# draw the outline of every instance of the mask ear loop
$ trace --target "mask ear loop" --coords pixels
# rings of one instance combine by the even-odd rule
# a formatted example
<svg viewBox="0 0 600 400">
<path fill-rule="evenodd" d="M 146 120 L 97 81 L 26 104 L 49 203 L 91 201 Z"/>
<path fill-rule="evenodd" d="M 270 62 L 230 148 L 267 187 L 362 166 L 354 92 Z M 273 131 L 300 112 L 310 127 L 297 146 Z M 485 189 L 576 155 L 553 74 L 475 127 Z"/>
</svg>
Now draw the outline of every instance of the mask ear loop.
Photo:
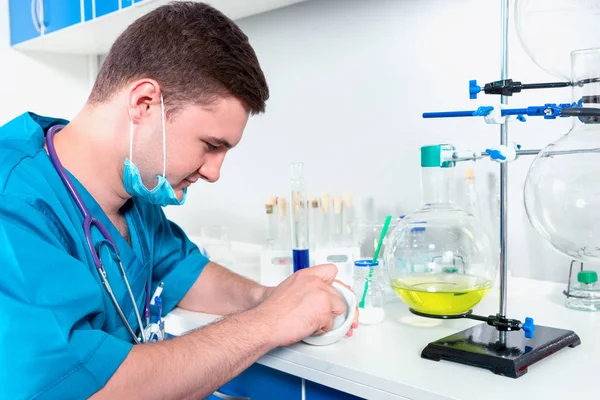
<svg viewBox="0 0 600 400">
<path fill-rule="evenodd" d="M 161 103 L 161 110 L 162 124 L 163 146 L 163 178 L 167 179 L 166 178 L 166 130 L 165 111 L 163 97 L 162 92 L 160 97 Z"/>
<path fill-rule="evenodd" d="M 133 164 L 132 152 L 133 146 L 133 128 L 134 130 L 132 118 L 130 116 L 129 127 L 129 134 L 130 138 L 129 149 L 129 159 L 132 164 Z"/>
</svg>

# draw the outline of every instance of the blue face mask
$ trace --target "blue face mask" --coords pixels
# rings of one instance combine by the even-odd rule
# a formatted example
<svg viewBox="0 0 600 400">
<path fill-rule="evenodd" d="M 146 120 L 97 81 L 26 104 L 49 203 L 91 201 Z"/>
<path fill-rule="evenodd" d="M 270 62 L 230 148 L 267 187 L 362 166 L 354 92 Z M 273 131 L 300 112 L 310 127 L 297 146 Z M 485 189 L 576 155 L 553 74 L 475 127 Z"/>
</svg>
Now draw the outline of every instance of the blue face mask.
<svg viewBox="0 0 600 400">
<path fill-rule="evenodd" d="M 143 183 L 139 169 L 133 162 L 132 158 L 133 146 L 133 123 L 130 118 L 130 151 L 129 158 L 125 158 L 123 177 L 123 182 L 125 190 L 132 196 L 137 196 L 150 203 L 162 206 L 173 205 L 180 205 L 184 204 L 187 194 L 187 188 L 183 188 L 183 195 L 181 201 L 177 199 L 175 192 L 165 175 L 166 171 L 166 130 L 164 106 L 163 98 L 161 93 L 162 134 L 163 138 L 163 174 L 156 176 L 158 183 L 152 190 L 148 190 Z"/>
</svg>

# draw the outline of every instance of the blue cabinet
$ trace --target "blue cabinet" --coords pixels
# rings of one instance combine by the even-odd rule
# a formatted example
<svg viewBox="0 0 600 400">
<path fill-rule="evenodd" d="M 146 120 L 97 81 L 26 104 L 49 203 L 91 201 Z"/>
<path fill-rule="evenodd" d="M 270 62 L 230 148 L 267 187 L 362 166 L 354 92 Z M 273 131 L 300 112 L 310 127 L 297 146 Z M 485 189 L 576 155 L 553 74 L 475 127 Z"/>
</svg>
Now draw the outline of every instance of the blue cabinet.
<svg viewBox="0 0 600 400">
<path fill-rule="evenodd" d="M 138 3 L 143 0 L 85 0 L 88 1 L 94 1 L 95 5 L 96 17 L 100 17 L 117 11 L 121 9 L 126 8 L 130 6 L 134 3 Z"/>
<path fill-rule="evenodd" d="M 301 378 L 258 364 L 253 364 L 251 367 L 219 389 L 219 393 L 231 396 L 249 398 L 253 400 L 277 400 L 281 399 L 292 400 L 302 400 Z"/>
<path fill-rule="evenodd" d="M 36 15 L 36 7 L 35 0 L 10 0 L 8 5 L 9 9 L 10 41 L 11 45 L 18 43 L 40 36 L 40 27 Z"/>
<path fill-rule="evenodd" d="M 253 400 L 277 400 L 281 399 L 292 400 L 302 400 L 302 379 L 259 364 L 254 364 L 251 367 L 219 389 L 219 393 L 233 397 L 246 398 Z M 305 380 L 305 400 L 361 400 L 362 398 L 310 381 Z"/>
<path fill-rule="evenodd" d="M 95 0 L 95 16 L 100 17 L 111 13 L 119 10 L 119 0 Z"/>
<path fill-rule="evenodd" d="M 82 13 L 81 4 L 79 1 L 67 0 L 40 0 L 43 4 L 43 20 L 45 27 L 44 33 L 47 34 L 60 30 L 75 24 L 82 22 Z"/>
<path fill-rule="evenodd" d="M 83 3 L 83 7 L 84 7 L 83 11 L 84 21 L 89 21 L 93 19 L 93 14 L 94 10 L 95 2 L 94 0 L 84 0 Z"/>
<path fill-rule="evenodd" d="M 132 5 L 132 4 L 140 2 L 144 0 L 84 0 L 84 21 L 89 21 L 96 17 L 102 16 L 118 11 L 119 9 L 126 8 Z"/>
<path fill-rule="evenodd" d="M 82 11 L 80 1 L 66 0 L 9 0 L 9 13 L 10 39 L 11 45 L 17 44 L 36 37 L 54 32 L 78 23 L 82 22 Z"/>
<path fill-rule="evenodd" d="M 358 400 L 363 398 L 343 392 L 306 380 L 305 383 L 305 396 L 306 400 L 329 400 L 333 399 L 338 400 Z"/>
</svg>

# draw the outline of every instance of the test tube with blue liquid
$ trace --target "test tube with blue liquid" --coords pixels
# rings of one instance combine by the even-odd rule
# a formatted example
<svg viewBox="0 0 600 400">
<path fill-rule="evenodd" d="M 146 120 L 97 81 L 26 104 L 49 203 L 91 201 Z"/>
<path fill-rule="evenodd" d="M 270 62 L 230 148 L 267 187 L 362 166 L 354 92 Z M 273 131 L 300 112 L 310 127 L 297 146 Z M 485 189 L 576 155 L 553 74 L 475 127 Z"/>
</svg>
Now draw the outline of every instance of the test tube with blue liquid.
<svg viewBox="0 0 600 400">
<path fill-rule="evenodd" d="M 293 266 L 295 272 L 310 266 L 309 247 L 308 206 L 306 192 L 306 184 L 304 178 L 303 163 L 299 162 L 291 163 L 290 174 L 290 179 L 291 201 L 292 208 L 291 212 L 292 238 Z"/>
</svg>

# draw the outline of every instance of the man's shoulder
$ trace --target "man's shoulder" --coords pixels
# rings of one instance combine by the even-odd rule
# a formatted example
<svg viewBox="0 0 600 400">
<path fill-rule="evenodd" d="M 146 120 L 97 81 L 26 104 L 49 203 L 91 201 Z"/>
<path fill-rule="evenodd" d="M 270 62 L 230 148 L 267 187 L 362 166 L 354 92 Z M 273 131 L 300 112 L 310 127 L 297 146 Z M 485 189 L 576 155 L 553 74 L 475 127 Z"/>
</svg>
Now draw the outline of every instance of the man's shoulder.
<svg viewBox="0 0 600 400">
<path fill-rule="evenodd" d="M 46 117 L 41 117 L 31 113 L 26 113 L 17 117 L 0 127 L 0 194 L 8 194 L 15 195 L 22 192 L 26 194 L 43 196 L 48 186 L 47 182 L 50 164 L 44 150 L 44 126 L 63 121 Z"/>
</svg>

